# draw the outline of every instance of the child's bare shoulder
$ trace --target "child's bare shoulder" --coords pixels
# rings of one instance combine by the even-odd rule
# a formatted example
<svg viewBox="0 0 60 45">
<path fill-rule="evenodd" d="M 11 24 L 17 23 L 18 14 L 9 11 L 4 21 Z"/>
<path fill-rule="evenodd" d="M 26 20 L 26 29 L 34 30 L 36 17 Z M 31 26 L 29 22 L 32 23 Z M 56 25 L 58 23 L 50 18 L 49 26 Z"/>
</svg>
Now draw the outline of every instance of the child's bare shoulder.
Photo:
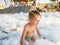
<svg viewBox="0 0 60 45">
<path fill-rule="evenodd" d="M 26 29 L 28 29 L 29 28 L 29 24 L 28 23 L 23 27 Z"/>
</svg>

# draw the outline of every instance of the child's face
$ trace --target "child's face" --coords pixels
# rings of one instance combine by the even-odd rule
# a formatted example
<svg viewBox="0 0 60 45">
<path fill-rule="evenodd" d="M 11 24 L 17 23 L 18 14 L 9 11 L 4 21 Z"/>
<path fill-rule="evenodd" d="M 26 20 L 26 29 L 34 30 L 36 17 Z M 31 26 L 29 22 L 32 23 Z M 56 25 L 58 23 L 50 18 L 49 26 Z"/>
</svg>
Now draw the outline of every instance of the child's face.
<svg viewBox="0 0 60 45">
<path fill-rule="evenodd" d="M 34 25 L 38 25 L 39 22 L 41 17 L 40 16 L 40 15 L 37 16 L 36 14 L 35 17 L 29 21 Z"/>
</svg>

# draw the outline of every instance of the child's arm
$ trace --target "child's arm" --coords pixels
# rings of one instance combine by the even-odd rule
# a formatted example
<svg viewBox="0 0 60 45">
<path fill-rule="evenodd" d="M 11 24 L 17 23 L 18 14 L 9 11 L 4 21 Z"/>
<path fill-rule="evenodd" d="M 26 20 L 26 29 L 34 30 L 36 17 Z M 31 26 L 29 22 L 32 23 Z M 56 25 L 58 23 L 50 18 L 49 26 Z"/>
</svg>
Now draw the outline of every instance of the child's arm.
<svg viewBox="0 0 60 45">
<path fill-rule="evenodd" d="M 20 44 L 23 45 L 24 40 L 26 35 L 27 30 L 27 26 L 25 26 L 22 34 L 21 41 L 20 39 Z"/>
<path fill-rule="evenodd" d="M 40 38 L 41 36 L 41 34 L 37 25 L 36 29 L 37 33 L 39 36 Z"/>
</svg>

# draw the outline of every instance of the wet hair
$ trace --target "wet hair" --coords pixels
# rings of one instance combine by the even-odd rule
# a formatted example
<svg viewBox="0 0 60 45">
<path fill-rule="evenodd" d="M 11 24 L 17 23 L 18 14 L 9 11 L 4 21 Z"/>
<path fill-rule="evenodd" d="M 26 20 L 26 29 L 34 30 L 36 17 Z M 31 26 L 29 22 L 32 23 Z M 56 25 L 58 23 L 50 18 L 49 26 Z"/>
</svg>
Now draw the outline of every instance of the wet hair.
<svg viewBox="0 0 60 45">
<path fill-rule="evenodd" d="M 31 19 L 35 17 L 35 15 L 40 16 L 41 16 L 39 12 L 37 10 L 33 10 L 29 12 L 29 19 Z"/>
</svg>

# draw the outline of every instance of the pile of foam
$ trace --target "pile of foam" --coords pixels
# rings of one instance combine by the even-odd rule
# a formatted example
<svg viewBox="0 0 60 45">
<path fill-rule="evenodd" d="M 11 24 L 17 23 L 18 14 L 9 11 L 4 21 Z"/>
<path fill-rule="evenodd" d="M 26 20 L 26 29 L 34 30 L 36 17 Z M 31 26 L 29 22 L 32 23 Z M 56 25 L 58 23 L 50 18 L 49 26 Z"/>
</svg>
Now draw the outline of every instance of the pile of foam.
<svg viewBox="0 0 60 45">
<path fill-rule="evenodd" d="M 26 13 L 20 12 L 22 13 L 17 14 L 19 13 L 13 14 L 0 14 L 0 45 L 20 45 L 20 41 L 22 33 L 24 26 L 28 21 L 28 13 Z M 35 41 L 37 42 L 33 44 L 36 45 L 60 45 L 60 13 L 58 12 L 50 12 L 48 13 L 41 13 L 41 20 L 39 24 L 39 26 L 42 36 L 46 39 L 38 39 Z M 35 32 L 35 36 L 38 38 L 37 34 Z"/>
</svg>

